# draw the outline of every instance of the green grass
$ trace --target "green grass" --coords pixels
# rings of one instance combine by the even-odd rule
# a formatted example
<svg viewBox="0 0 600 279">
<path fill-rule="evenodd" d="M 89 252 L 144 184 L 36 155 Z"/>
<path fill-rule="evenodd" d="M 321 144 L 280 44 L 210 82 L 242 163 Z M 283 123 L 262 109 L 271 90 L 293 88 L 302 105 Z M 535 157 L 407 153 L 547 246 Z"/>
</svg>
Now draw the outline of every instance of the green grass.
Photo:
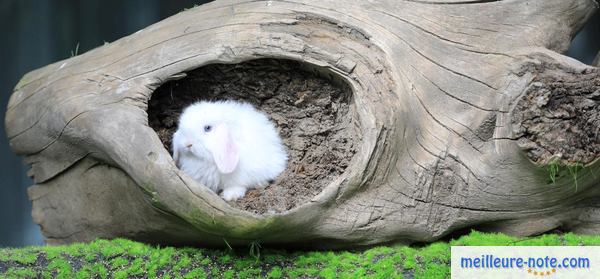
<svg viewBox="0 0 600 279">
<path fill-rule="evenodd" d="M 583 169 L 584 166 L 583 165 L 579 163 L 575 163 L 574 165 L 568 166 L 567 167 L 572 178 L 573 178 L 573 182 L 575 187 L 575 192 L 577 192 L 578 186 L 578 180 L 579 170 Z"/>
<path fill-rule="evenodd" d="M 600 245 L 600 236 L 582 236 L 571 234 L 557 235 L 553 234 L 527 238 L 519 238 L 498 234 L 474 232 L 450 242 L 438 242 L 422 246 L 384 246 L 356 251 L 324 251 L 290 252 L 260 248 L 258 242 L 249 248 L 217 249 L 159 247 L 122 239 L 110 240 L 97 240 L 92 243 L 50 247 L 39 246 L 14 249 L 0 249 L 0 278 L 197 278 L 213 277 L 218 278 L 401 278 L 405 277 L 424 278 L 448 278 L 450 271 L 450 246 L 519 246 L 523 245 L 544 246 L 556 246 Z"/>
<path fill-rule="evenodd" d="M 577 192 L 578 188 L 578 179 L 580 171 L 585 168 L 584 164 L 577 162 L 569 164 L 562 164 L 556 160 L 552 161 L 546 166 L 550 182 L 554 185 L 556 184 L 556 178 L 560 176 L 561 169 L 567 169 L 572 181 L 574 187 L 574 191 Z M 593 172 L 591 173 L 595 176 Z"/>
<path fill-rule="evenodd" d="M 560 165 L 559 164 L 555 162 L 551 162 L 547 167 L 550 180 L 554 186 L 555 183 L 556 185 L 556 178 L 558 174 L 560 169 Z"/>
</svg>

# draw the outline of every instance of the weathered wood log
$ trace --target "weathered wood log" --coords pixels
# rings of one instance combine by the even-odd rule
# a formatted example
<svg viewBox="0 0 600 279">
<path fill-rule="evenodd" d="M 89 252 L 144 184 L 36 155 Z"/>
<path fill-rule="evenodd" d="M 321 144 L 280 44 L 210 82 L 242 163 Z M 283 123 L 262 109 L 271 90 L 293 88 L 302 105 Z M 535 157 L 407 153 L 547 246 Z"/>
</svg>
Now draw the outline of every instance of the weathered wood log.
<svg viewBox="0 0 600 279">
<path fill-rule="evenodd" d="M 391 242 L 430 242 L 460 229 L 477 228 L 528 236 L 558 228 L 579 232 L 600 233 L 600 108 L 600 70 L 558 54 L 566 50 L 573 35 L 599 6 L 595 0 L 472 1 L 322 1 L 294 0 L 290 1 L 218 1 L 180 13 L 129 36 L 86 53 L 27 73 L 15 88 L 6 113 L 6 128 L 13 151 L 25 157 L 36 185 L 29 189 L 35 222 L 39 223 L 48 243 L 66 243 L 102 237 L 121 237 L 172 244 L 239 245 L 257 241 L 267 244 L 304 245 L 320 248 L 333 248 Z M 281 213 L 256 214 L 232 207 L 218 196 L 179 171 L 148 120 L 147 105 L 155 89 L 171 80 L 185 80 L 185 73 L 214 63 L 234 64 L 260 58 L 292 59 L 348 85 L 352 94 L 347 118 L 356 130 L 356 152 L 347 168 L 313 198 Z"/>
</svg>

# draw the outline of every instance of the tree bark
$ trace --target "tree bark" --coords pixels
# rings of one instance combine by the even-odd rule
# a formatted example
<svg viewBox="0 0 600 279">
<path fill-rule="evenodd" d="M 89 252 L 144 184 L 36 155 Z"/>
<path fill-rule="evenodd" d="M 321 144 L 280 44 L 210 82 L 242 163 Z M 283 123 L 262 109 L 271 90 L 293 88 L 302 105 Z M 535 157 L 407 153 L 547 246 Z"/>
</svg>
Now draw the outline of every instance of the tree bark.
<svg viewBox="0 0 600 279">
<path fill-rule="evenodd" d="M 599 6 L 595 0 L 472 1 L 322 1 L 294 0 L 290 1 L 218 1 L 183 12 L 115 42 L 26 74 L 15 88 L 6 113 L 6 129 L 13 150 L 27 159 L 35 185 L 29 189 L 35 222 L 39 223 L 48 242 L 58 244 L 102 238 L 125 237 L 159 243 L 216 245 L 241 245 L 255 241 L 275 245 L 335 248 L 393 242 L 428 242 L 464 228 L 476 228 L 522 235 L 532 235 L 558 228 L 587 233 L 600 233 L 600 147 L 599 70 L 562 56 L 574 34 Z M 360 147 L 346 171 L 309 202 L 280 214 L 257 215 L 234 208 L 178 170 L 154 131 L 148 125 L 147 102 L 158 85 L 183 77 L 182 73 L 213 63 L 235 63 L 264 57 L 296 60 L 321 68 L 351 85 L 356 115 L 352 118 L 363 137 L 355 139 Z"/>
</svg>

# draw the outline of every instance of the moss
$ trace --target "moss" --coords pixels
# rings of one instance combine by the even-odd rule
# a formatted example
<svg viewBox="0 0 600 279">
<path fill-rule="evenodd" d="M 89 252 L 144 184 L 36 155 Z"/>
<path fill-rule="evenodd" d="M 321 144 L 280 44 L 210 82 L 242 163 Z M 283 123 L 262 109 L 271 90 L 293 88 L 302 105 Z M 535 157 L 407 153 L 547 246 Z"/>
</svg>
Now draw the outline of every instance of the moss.
<svg viewBox="0 0 600 279">
<path fill-rule="evenodd" d="M 519 245 L 546 246 L 565 245 L 569 246 L 592 245 L 600 245 L 600 236 L 583 236 L 572 234 L 555 235 L 551 234 L 527 238 L 518 238 L 500 234 L 484 233 L 473 231 L 469 235 L 447 242 L 438 242 L 420 247 L 403 246 L 377 247 L 362 251 L 287 252 L 279 250 L 260 250 L 261 255 L 258 259 L 243 248 L 234 251 L 188 248 L 159 247 L 122 239 L 110 240 L 98 240 L 88 244 L 75 244 L 67 246 L 45 247 L 29 247 L 17 249 L 0 249 L 0 278 L 141 278 L 274 278 L 401 278 L 405 277 L 424 278 L 449 278 L 450 246 L 504 246 Z"/>
<path fill-rule="evenodd" d="M 207 276 L 203 268 L 195 268 L 188 273 L 184 275 L 184 277 L 185 279 L 198 278 L 206 278 Z"/>
<path fill-rule="evenodd" d="M 235 275 L 235 272 L 232 270 L 228 270 L 223 273 L 223 278 L 228 279 L 233 279 Z"/>
<path fill-rule="evenodd" d="M 189 267 L 191 265 L 192 261 L 192 260 L 187 254 L 183 254 L 179 259 L 174 262 L 176 262 L 173 268 L 173 271 L 178 272 L 179 272 L 184 269 Z"/>
<path fill-rule="evenodd" d="M 274 267 L 274 268 L 270 270 L 266 277 L 270 279 L 275 279 L 282 278 L 283 274 L 283 273 L 282 269 L 278 267 Z"/>
<path fill-rule="evenodd" d="M 35 263 L 37 260 L 37 254 L 34 252 L 25 250 L 25 251 L 20 252 L 17 250 L 8 250 L 8 248 L 5 252 L 0 254 L 0 261 L 10 261 L 8 260 L 14 261 L 21 264 L 26 265 Z"/>
<path fill-rule="evenodd" d="M 35 278 L 37 273 L 31 268 L 11 268 L 6 271 L 6 272 L 2 274 L 3 277 L 8 278 Z"/>
</svg>

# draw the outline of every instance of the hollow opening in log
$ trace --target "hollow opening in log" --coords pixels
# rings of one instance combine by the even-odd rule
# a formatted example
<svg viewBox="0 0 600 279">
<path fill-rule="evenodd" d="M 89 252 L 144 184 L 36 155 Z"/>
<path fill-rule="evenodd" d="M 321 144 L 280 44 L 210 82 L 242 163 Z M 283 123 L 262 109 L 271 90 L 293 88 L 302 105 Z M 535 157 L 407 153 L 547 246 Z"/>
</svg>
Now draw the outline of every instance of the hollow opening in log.
<svg viewBox="0 0 600 279">
<path fill-rule="evenodd" d="M 259 59 L 236 64 L 211 64 L 188 72 L 186 77 L 179 80 L 166 82 L 156 89 L 148 103 L 149 125 L 156 131 L 164 146 L 171 153 L 171 137 L 176 130 L 179 116 L 184 108 L 198 100 L 235 100 L 248 102 L 267 114 L 275 124 L 288 151 L 289 159 L 286 170 L 266 188 L 250 190 L 245 197 L 229 204 L 237 208 L 260 214 L 283 212 L 309 201 L 337 177 L 344 172 L 357 150 L 359 142 L 359 132 L 355 126 L 356 115 L 350 86 L 335 74 L 325 69 L 291 60 L 271 59 Z"/>
</svg>

